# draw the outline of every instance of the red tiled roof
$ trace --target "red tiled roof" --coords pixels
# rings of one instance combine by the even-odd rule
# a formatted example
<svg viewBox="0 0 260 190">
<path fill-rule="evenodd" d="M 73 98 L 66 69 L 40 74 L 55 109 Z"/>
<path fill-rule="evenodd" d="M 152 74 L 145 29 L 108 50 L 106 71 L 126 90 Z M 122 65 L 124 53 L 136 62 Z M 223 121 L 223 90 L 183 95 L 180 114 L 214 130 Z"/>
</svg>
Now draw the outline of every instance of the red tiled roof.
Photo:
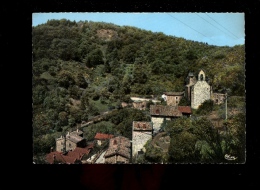
<svg viewBox="0 0 260 190">
<path fill-rule="evenodd" d="M 54 162 L 55 160 L 62 163 L 71 164 L 76 163 L 74 162 L 78 159 L 77 158 L 68 156 L 62 154 L 62 152 L 60 152 L 54 151 L 56 152 L 52 152 L 48 154 L 47 153 L 46 160 L 49 162 L 47 163 L 54 164 Z"/>
<path fill-rule="evenodd" d="M 110 139 L 114 137 L 113 135 L 109 134 L 97 133 L 94 138 L 100 140 L 106 139 Z"/>
<path fill-rule="evenodd" d="M 54 160 L 55 160 L 62 163 L 71 164 L 75 163 L 76 160 L 81 160 L 82 158 L 85 154 L 89 154 L 90 150 L 86 148 L 84 148 L 76 147 L 73 151 L 69 151 L 65 156 L 62 152 L 57 152 L 57 151 L 47 154 L 46 159 L 50 164 L 54 164 Z"/>
<path fill-rule="evenodd" d="M 55 159 L 60 162 L 65 163 L 66 162 L 62 156 L 62 152 L 54 151 L 55 152 L 50 152 L 50 153 L 46 155 L 46 160 L 49 162 L 47 163 L 53 164 Z"/>
<path fill-rule="evenodd" d="M 73 151 L 69 151 L 66 156 L 72 157 L 78 160 L 81 160 L 84 155 L 87 154 L 85 155 L 89 154 L 90 150 L 85 148 L 76 147 Z"/>
<path fill-rule="evenodd" d="M 192 112 L 191 107 L 189 106 L 178 106 L 178 110 L 183 113 L 186 113 L 191 114 Z"/>
<path fill-rule="evenodd" d="M 155 105 L 151 105 L 150 108 L 150 114 L 152 115 L 167 116 L 172 116 L 177 117 L 182 116 L 182 113 L 178 110 L 176 106 L 171 106 Z"/>
</svg>

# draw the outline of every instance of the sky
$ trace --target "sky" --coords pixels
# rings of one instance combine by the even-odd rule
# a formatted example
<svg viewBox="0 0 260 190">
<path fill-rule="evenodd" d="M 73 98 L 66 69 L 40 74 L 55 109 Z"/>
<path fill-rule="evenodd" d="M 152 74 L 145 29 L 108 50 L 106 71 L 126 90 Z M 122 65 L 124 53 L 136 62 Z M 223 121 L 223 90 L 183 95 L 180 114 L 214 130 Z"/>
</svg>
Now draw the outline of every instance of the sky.
<svg viewBox="0 0 260 190">
<path fill-rule="evenodd" d="M 74 13 L 65 12 L 63 13 L 32 13 L 32 25 L 35 26 L 46 23 L 48 20 L 55 19 L 67 19 L 73 21 L 84 21 L 103 22 L 110 23 L 121 26 L 131 26 L 154 32 L 161 32 L 169 36 L 179 37 L 188 40 L 207 43 L 210 45 L 223 46 L 227 46 L 232 47 L 236 45 L 240 45 L 245 44 L 245 24 L 244 13 L 240 12 L 232 13 L 214 13 L 200 12 L 180 13 L 182 12 L 174 13 L 175 12 L 143 13 L 104 13 L 100 12 Z"/>
</svg>

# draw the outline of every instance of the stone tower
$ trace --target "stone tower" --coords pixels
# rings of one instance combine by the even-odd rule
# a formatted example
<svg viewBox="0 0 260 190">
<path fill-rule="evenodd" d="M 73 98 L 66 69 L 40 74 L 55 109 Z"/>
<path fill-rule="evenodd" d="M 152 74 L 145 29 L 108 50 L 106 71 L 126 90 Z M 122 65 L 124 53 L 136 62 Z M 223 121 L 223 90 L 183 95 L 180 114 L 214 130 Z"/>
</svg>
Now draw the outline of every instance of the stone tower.
<svg viewBox="0 0 260 190">
<path fill-rule="evenodd" d="M 191 108 L 196 109 L 205 101 L 211 99 L 211 89 L 210 85 L 206 82 L 206 78 L 205 74 L 203 70 L 200 70 L 199 74 L 198 75 L 198 79 L 196 83 L 192 86 L 191 87 Z"/>
<path fill-rule="evenodd" d="M 186 97 L 188 101 L 191 101 L 191 89 L 193 85 L 197 82 L 196 78 L 192 72 L 189 72 L 189 73 L 186 79 L 185 94 Z"/>
</svg>

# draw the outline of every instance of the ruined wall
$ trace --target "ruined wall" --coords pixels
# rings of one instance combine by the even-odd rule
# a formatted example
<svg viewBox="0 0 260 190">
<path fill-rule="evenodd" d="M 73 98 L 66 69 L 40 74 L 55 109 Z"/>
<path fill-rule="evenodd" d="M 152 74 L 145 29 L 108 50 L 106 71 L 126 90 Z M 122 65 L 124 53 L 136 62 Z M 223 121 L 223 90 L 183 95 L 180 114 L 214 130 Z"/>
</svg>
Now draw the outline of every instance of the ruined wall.
<svg viewBox="0 0 260 190">
<path fill-rule="evenodd" d="M 210 85 L 205 81 L 197 81 L 197 82 L 193 87 L 191 93 L 191 107 L 194 109 L 198 109 L 199 106 L 205 101 L 210 99 L 211 97 L 210 91 L 211 93 Z"/>
<path fill-rule="evenodd" d="M 145 144 L 148 140 L 152 138 L 152 131 L 133 131 L 132 136 L 132 154 L 133 156 L 137 154 L 138 152 L 138 151 L 142 150 Z"/>
<path fill-rule="evenodd" d="M 218 105 L 224 103 L 225 101 L 225 94 L 215 93 L 214 94 L 213 92 L 212 97 L 211 99 L 215 102 L 214 103 Z"/>
<path fill-rule="evenodd" d="M 163 117 L 151 117 L 151 120 L 153 124 L 153 131 L 154 133 L 158 132 L 161 127 L 162 123 L 163 123 L 164 119 Z"/>
</svg>

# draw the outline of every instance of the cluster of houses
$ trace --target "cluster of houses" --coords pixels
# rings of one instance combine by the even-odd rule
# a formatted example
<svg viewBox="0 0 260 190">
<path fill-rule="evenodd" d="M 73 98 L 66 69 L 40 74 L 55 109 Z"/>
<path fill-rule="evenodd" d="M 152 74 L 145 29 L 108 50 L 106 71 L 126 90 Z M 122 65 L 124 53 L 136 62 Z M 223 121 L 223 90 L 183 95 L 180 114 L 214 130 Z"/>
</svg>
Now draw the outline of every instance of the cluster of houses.
<svg viewBox="0 0 260 190">
<path fill-rule="evenodd" d="M 185 116 L 188 117 L 192 114 L 192 109 L 197 109 L 205 101 L 210 99 L 214 101 L 214 103 L 219 104 L 223 103 L 225 99 L 225 94 L 213 93 L 212 91 L 212 87 L 207 83 L 204 71 L 200 70 L 197 78 L 191 73 L 188 74 L 187 81 L 184 92 L 165 92 L 162 96 L 168 105 L 150 105 L 151 122 L 141 121 L 133 121 L 132 128 L 132 138 L 131 140 L 125 137 L 108 134 L 97 133 L 93 144 L 87 146 L 86 141 L 83 137 L 83 132 L 77 129 L 76 131 L 71 132 L 66 135 L 56 139 L 56 150 L 49 153 L 46 158 L 49 163 L 52 164 L 56 161 L 68 164 L 82 163 L 83 159 L 88 157 L 88 155 L 95 145 L 98 146 L 102 145 L 103 141 L 109 140 L 108 148 L 103 155 L 104 157 L 104 163 L 112 164 L 117 163 L 130 163 L 131 158 L 137 155 L 141 154 L 145 151 L 144 146 L 148 140 L 149 140 L 160 131 L 165 120 L 173 120 L 177 118 Z M 145 108 L 145 103 L 150 99 L 146 99 L 140 102 L 139 98 L 135 103 L 135 108 L 141 110 Z M 191 106 L 180 106 L 178 105 L 180 101 L 184 96 L 191 102 Z M 152 100 L 156 103 L 157 100 Z"/>
</svg>

